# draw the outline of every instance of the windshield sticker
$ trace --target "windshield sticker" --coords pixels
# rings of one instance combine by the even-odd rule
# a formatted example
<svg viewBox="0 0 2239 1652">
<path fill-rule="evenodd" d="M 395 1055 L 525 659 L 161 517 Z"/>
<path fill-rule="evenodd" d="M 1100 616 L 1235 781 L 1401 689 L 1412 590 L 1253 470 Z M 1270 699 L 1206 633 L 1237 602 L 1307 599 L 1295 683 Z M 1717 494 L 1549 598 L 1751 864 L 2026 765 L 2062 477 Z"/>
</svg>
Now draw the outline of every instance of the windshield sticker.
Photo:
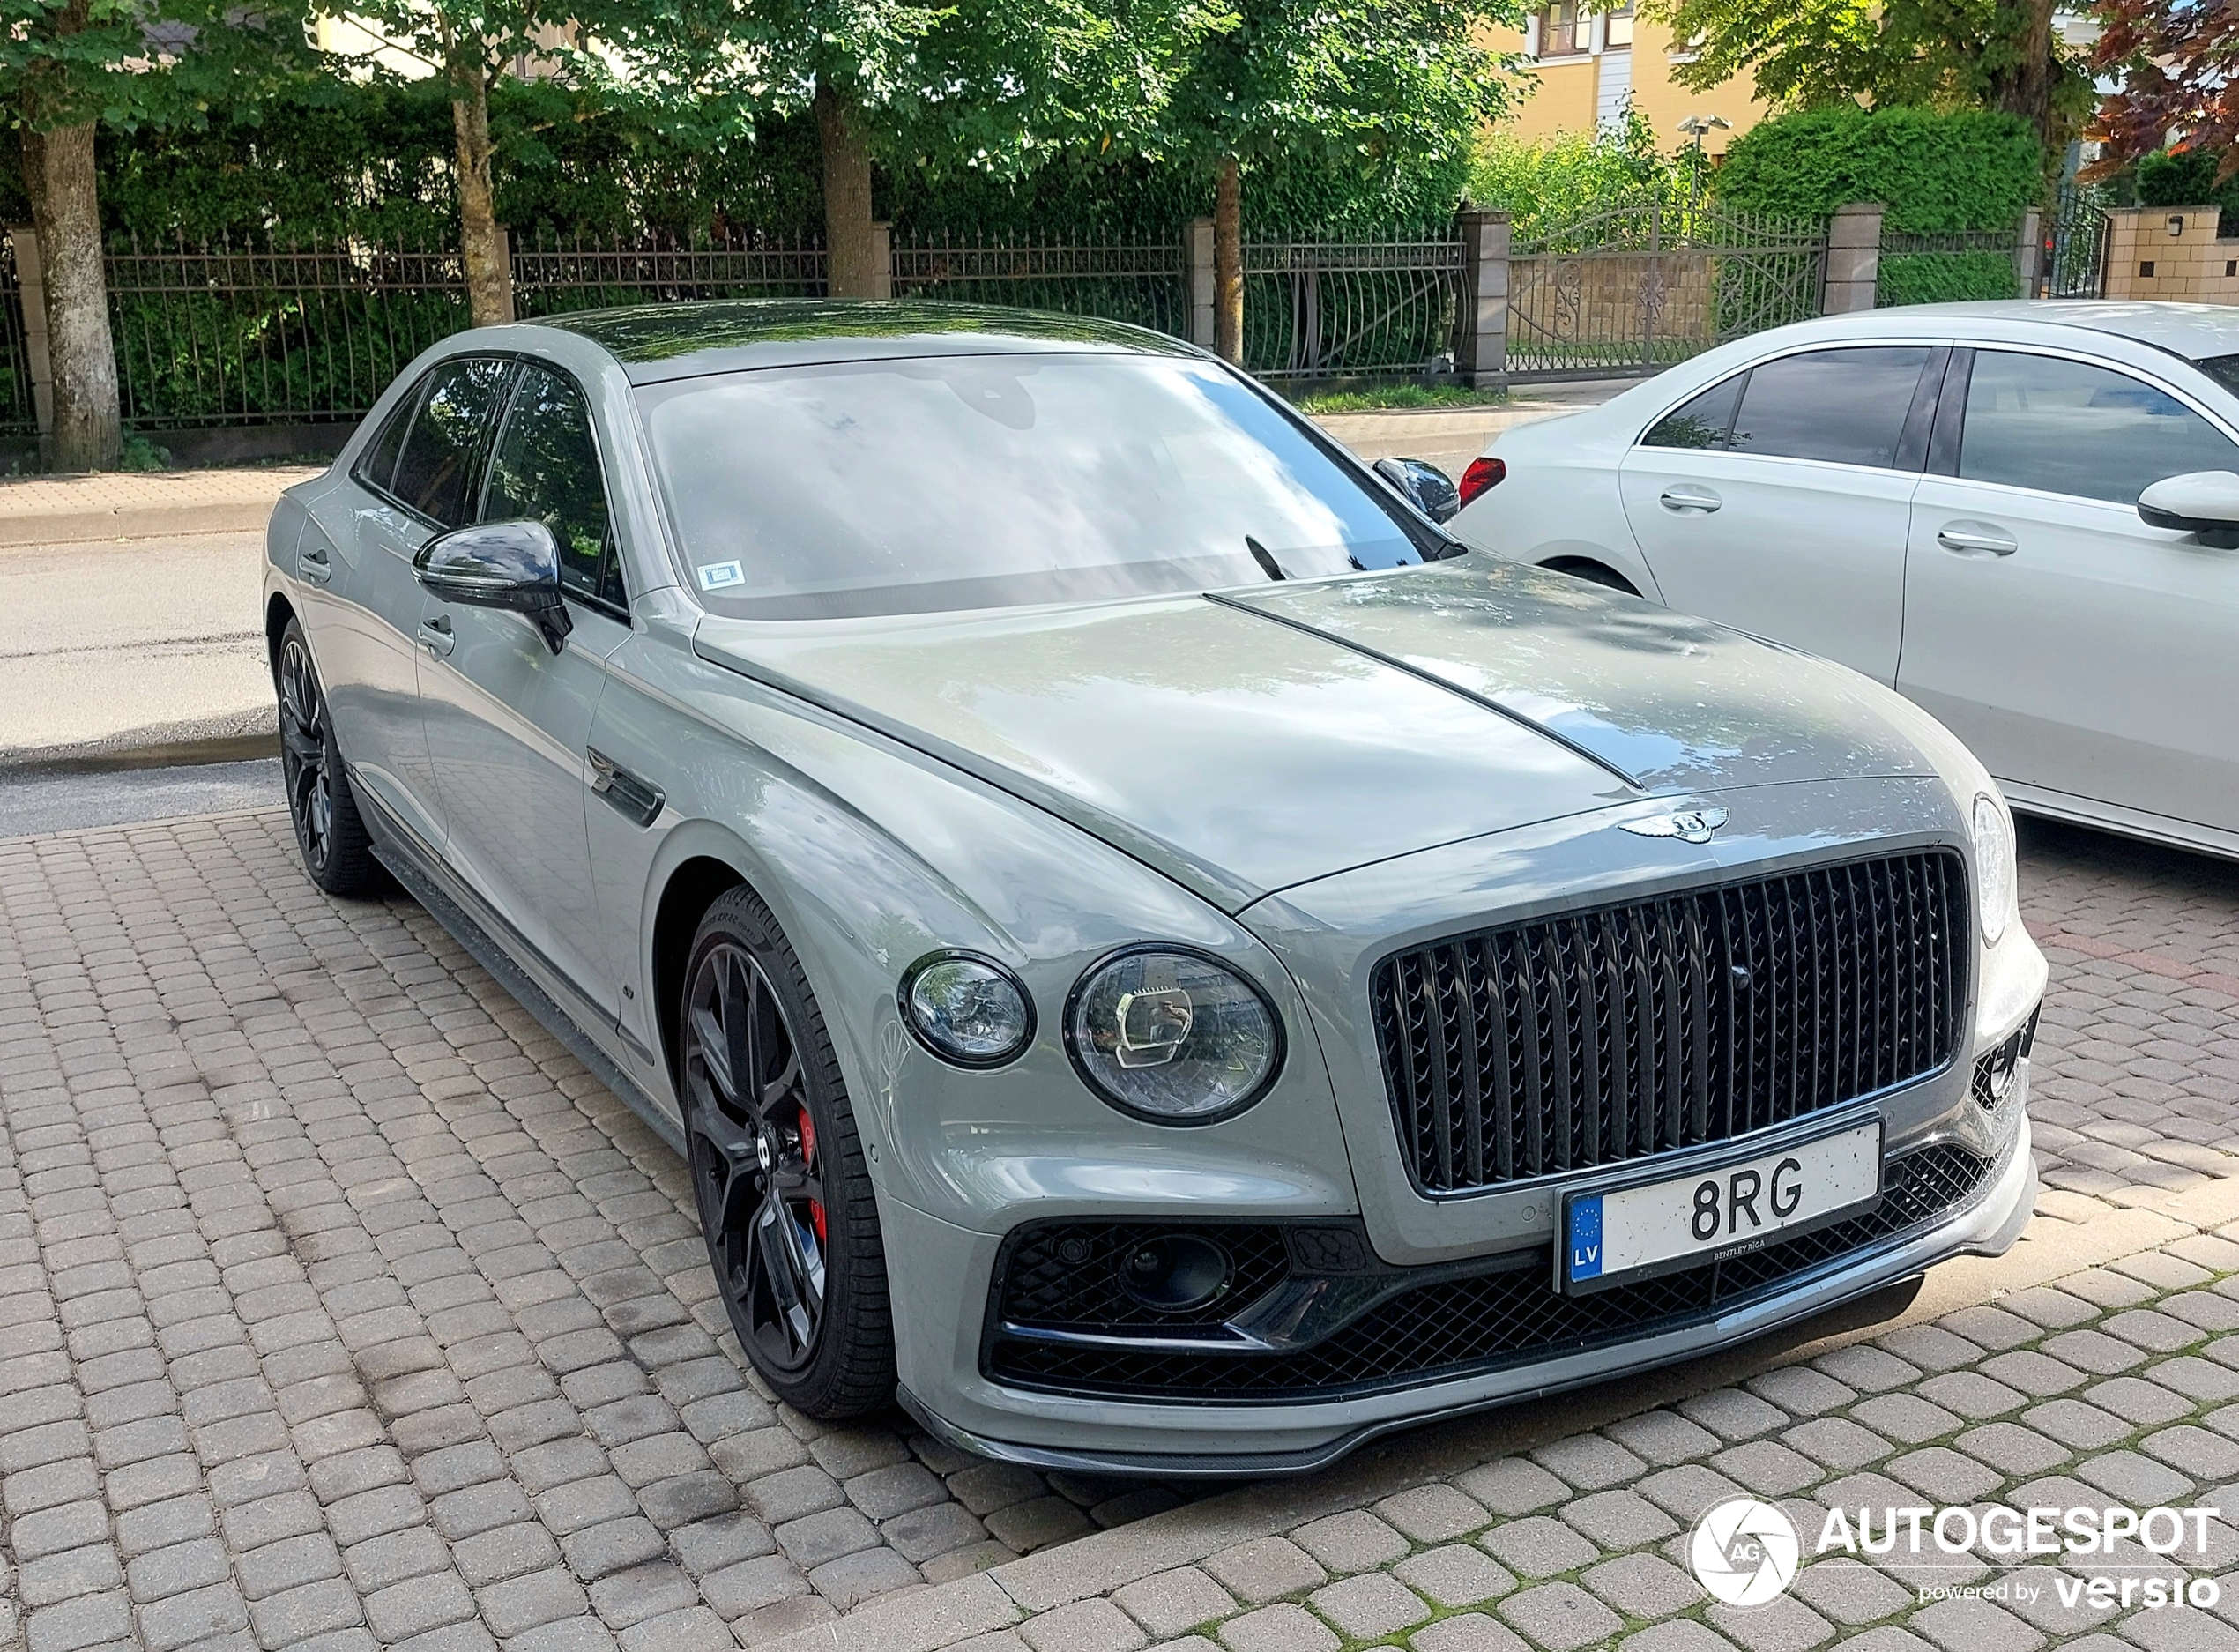
<svg viewBox="0 0 2239 1652">
<path fill-rule="evenodd" d="M 711 592 L 742 584 L 744 581 L 741 565 L 737 560 L 699 568 L 697 571 L 699 583 L 703 591 Z"/>
</svg>

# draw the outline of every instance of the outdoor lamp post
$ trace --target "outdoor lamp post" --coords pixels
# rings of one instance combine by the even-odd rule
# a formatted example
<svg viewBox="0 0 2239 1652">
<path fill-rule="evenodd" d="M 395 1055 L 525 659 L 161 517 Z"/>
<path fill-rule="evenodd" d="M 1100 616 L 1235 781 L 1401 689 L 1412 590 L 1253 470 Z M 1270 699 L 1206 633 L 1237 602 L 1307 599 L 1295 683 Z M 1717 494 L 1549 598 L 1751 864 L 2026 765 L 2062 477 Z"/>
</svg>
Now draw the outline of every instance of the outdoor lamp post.
<svg viewBox="0 0 2239 1652">
<path fill-rule="evenodd" d="M 1697 114 L 1687 116 L 1678 123 L 1677 130 L 1691 136 L 1692 153 L 1691 177 L 1691 194 L 1699 194 L 1702 160 L 1702 146 L 1706 134 L 1715 130 L 1730 130 L 1731 123 L 1723 117 L 1715 115 L 1707 115 Z"/>
</svg>

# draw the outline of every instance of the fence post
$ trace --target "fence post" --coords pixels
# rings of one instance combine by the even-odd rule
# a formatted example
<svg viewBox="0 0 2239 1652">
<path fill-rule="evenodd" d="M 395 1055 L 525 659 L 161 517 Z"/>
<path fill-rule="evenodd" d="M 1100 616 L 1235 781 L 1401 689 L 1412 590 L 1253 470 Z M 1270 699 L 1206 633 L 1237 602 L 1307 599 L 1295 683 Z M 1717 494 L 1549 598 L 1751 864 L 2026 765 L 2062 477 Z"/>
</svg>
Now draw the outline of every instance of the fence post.
<svg viewBox="0 0 2239 1652">
<path fill-rule="evenodd" d="M 1462 266 L 1455 353 L 1455 370 L 1465 384 L 1477 389 L 1505 389 L 1508 381 L 1506 351 L 1509 300 L 1509 262 L 1514 230 L 1507 212 L 1466 208 L 1456 216 L 1462 245 Z"/>
<path fill-rule="evenodd" d="M 2021 222 L 2019 242 L 2015 249 L 2015 266 L 2020 295 L 2027 300 L 2040 297 L 2042 249 L 2042 217 L 2040 209 L 2031 208 L 2025 213 Z"/>
<path fill-rule="evenodd" d="M 52 435 L 54 422 L 53 389 L 47 312 L 44 302 L 43 257 L 35 230 L 32 226 L 14 226 L 7 230 L 12 244 L 26 340 L 26 348 L 37 429 L 42 439 Z"/>
<path fill-rule="evenodd" d="M 894 264 L 890 221 L 874 221 L 871 226 L 871 286 L 867 297 L 876 300 L 892 299 Z"/>
<path fill-rule="evenodd" d="M 1185 263 L 1189 291 L 1190 342 L 1208 351 L 1216 349 L 1214 223 L 1209 217 L 1189 220 L 1185 232 Z"/>
<path fill-rule="evenodd" d="M 1839 207 L 1828 221 L 1822 313 L 1833 315 L 1872 309 L 1875 305 L 1885 205 L 1861 202 Z"/>
</svg>

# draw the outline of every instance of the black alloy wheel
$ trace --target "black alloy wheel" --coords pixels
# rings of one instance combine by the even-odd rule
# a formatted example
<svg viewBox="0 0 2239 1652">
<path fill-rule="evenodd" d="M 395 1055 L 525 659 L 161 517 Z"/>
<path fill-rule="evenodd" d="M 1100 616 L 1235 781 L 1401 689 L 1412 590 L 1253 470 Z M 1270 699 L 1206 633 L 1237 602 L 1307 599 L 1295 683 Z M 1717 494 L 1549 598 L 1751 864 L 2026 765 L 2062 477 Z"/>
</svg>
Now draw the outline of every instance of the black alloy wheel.
<svg viewBox="0 0 2239 1652">
<path fill-rule="evenodd" d="M 342 763 L 316 669 L 300 622 L 292 619 L 283 632 L 274 667 L 283 780 L 294 832 L 306 868 L 315 883 L 330 894 L 353 895 L 378 889 L 383 878 Z"/>
<path fill-rule="evenodd" d="M 741 887 L 720 898 L 703 922 L 693 951 L 681 1015 L 681 1067 L 690 1169 L 711 1262 L 734 1329 L 753 1364 L 785 1400 L 815 1417 L 845 1417 L 884 1404 L 892 1394 L 893 1366 L 883 1261 L 869 1178 L 828 1038 L 797 962 L 761 902 Z"/>
</svg>

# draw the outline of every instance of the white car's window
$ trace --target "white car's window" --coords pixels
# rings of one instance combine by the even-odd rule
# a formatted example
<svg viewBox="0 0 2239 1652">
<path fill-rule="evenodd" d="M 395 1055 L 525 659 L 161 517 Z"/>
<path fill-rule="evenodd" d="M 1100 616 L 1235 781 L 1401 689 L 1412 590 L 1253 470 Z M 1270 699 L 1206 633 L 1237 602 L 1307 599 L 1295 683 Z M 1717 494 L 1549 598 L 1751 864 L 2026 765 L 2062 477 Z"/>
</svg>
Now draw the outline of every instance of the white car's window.
<svg viewBox="0 0 2239 1652">
<path fill-rule="evenodd" d="M 1934 350 L 1927 345 L 1817 350 L 1760 363 L 1751 371 L 1728 444 L 1734 451 L 1879 467 L 1893 465 L 1920 376 Z"/>
<path fill-rule="evenodd" d="M 1241 584 L 1418 563 L 1437 541 L 1410 535 L 1398 502 L 1348 472 L 1247 384 L 1209 363 L 1157 355 L 952 355 L 745 371 L 654 385 L 639 391 L 663 487 L 697 597 L 714 612 L 755 619 L 839 617 L 1073 601 Z"/>
<path fill-rule="evenodd" d="M 1958 469 L 1961 478 L 2133 505 L 2145 487 L 2167 477 L 2195 471 L 2239 469 L 2239 449 L 2199 415 L 2168 393 L 2127 375 L 2070 359 L 1982 349 L 1975 357 L 1968 385 Z"/>
<path fill-rule="evenodd" d="M 1684 449 L 1722 449 L 1726 443 L 1747 373 L 1735 376 L 1700 393 L 1660 419 L 1641 439 L 1645 446 Z"/>
</svg>

